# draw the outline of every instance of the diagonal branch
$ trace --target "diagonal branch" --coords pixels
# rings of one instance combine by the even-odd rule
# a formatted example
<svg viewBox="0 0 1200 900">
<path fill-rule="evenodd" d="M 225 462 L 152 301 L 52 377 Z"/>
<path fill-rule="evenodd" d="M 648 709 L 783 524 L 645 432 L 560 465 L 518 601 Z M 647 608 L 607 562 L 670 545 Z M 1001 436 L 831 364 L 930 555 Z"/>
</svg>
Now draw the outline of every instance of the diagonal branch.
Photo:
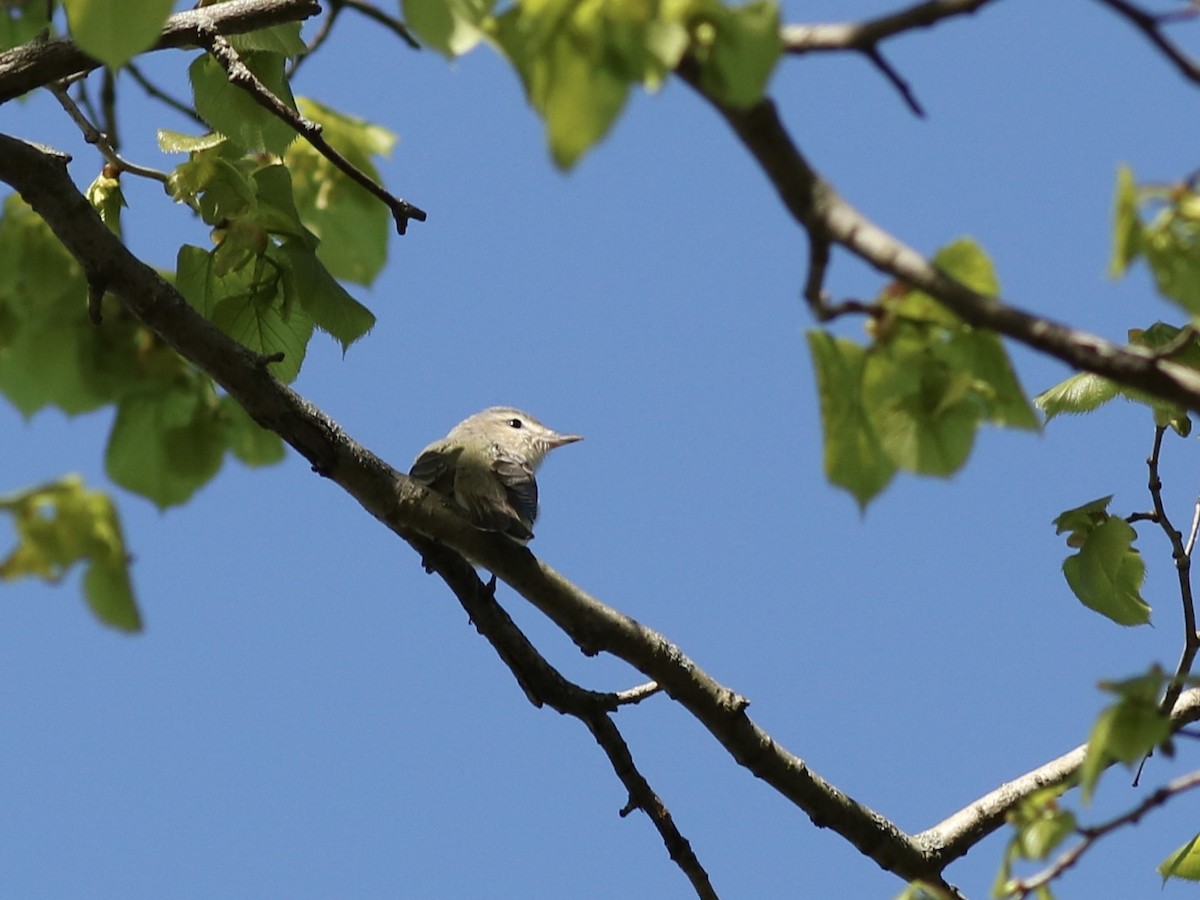
<svg viewBox="0 0 1200 900">
<path fill-rule="evenodd" d="M 700 89 L 695 63 L 686 59 L 677 73 L 713 105 L 757 161 L 793 218 L 805 229 L 814 248 L 809 265 L 825 266 L 830 245 L 840 245 L 878 270 L 932 296 L 971 326 L 992 330 L 1064 362 L 1076 370 L 1086 370 L 1200 412 L 1200 373 L 1157 356 L 1144 348 L 1117 345 L 1102 338 L 1035 315 L 975 291 L 952 278 L 912 248 L 879 227 L 842 198 L 809 164 L 786 131 L 773 102 L 767 99 L 741 110 L 720 103 Z M 828 317 L 828 301 L 821 286 L 823 270 L 807 278 L 805 296 L 818 318 Z"/>
<path fill-rule="evenodd" d="M 237 52 L 223 36 L 214 30 L 202 31 L 204 46 L 225 71 L 231 84 L 246 92 L 257 104 L 282 121 L 303 137 L 338 169 L 388 207 L 392 214 L 399 234 L 405 235 L 409 220 L 425 221 L 427 217 L 425 211 L 392 194 L 352 163 L 325 139 L 321 125 L 302 116 L 279 98 L 246 66 Z"/>
<path fill-rule="evenodd" d="M 592 692 L 572 683 L 547 662 L 494 598 L 494 582 L 483 586 L 474 570 L 458 553 L 425 538 L 409 537 L 409 543 L 420 552 L 426 568 L 437 573 L 451 589 L 481 635 L 485 637 L 506 664 L 534 706 L 547 706 L 581 721 L 593 735 L 628 792 L 629 801 L 621 816 L 640 808 L 657 828 L 669 855 L 687 877 L 700 900 L 716 900 L 717 895 L 706 872 L 685 837 L 679 831 L 669 810 L 637 768 L 630 750 L 610 714 L 624 703 L 630 703 L 654 693 L 654 685 L 643 685 L 621 694 Z"/>
<path fill-rule="evenodd" d="M 1102 4 L 1107 6 L 1129 22 L 1152 42 L 1157 48 L 1176 68 L 1189 81 L 1200 85 L 1200 64 L 1169 40 L 1162 31 L 1162 24 L 1175 18 L 1167 15 L 1157 15 L 1149 13 L 1127 0 L 1097 0 Z M 1197 12 L 1194 8 L 1185 12 L 1185 15 L 1195 16 Z"/>
<path fill-rule="evenodd" d="M 306 19 L 320 11 L 318 0 L 232 0 L 181 12 L 169 16 L 159 39 L 150 50 L 203 48 L 203 34 L 209 30 L 224 35 L 239 34 L 278 24 Z M 46 84 L 99 68 L 102 64 L 83 52 L 70 40 L 59 38 L 51 40 L 36 40 L 0 53 L 0 104 Z"/>
</svg>

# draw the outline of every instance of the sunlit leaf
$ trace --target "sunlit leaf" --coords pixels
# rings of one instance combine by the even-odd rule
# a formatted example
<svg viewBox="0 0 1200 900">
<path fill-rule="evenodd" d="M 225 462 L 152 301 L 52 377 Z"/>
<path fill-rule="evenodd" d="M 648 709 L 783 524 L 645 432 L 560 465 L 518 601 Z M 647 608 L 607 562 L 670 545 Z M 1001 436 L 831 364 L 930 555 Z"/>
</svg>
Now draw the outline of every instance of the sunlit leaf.
<svg viewBox="0 0 1200 900">
<path fill-rule="evenodd" d="M 62 0 L 67 13 L 72 38 L 83 51 L 113 68 L 121 66 L 134 56 L 152 45 L 158 37 L 172 7 L 172 0 Z"/>
</svg>

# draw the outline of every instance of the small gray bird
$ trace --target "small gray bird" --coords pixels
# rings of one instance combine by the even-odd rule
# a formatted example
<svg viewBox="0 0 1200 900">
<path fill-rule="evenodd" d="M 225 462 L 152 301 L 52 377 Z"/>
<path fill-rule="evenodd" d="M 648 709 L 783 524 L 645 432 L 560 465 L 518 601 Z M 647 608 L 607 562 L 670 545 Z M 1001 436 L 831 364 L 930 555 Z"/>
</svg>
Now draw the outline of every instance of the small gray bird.
<svg viewBox="0 0 1200 900">
<path fill-rule="evenodd" d="M 464 512 L 473 525 L 482 530 L 500 532 L 522 544 L 533 538 L 532 526 L 538 514 L 538 491 L 534 473 L 552 449 L 583 439 L 580 435 L 557 433 L 526 413 L 511 407 L 493 407 L 471 416 L 454 427 L 447 436 L 425 448 L 414 461 L 409 473 L 411 477 L 454 501 Z"/>
</svg>

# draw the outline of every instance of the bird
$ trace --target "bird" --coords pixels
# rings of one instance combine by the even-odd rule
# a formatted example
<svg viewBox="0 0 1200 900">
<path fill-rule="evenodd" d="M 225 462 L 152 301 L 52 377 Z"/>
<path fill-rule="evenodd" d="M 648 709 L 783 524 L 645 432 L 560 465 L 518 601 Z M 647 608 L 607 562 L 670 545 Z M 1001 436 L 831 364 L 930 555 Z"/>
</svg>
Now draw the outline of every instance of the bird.
<svg viewBox="0 0 1200 900">
<path fill-rule="evenodd" d="M 550 450 L 584 439 L 581 435 L 557 433 L 527 413 L 512 407 L 499 406 L 486 409 L 460 422 L 443 438 L 429 445 L 417 456 L 409 471 L 410 477 L 453 501 L 475 528 L 500 533 L 522 544 L 534 539 L 532 528 L 538 514 L 538 491 L 535 474 Z"/>
</svg>

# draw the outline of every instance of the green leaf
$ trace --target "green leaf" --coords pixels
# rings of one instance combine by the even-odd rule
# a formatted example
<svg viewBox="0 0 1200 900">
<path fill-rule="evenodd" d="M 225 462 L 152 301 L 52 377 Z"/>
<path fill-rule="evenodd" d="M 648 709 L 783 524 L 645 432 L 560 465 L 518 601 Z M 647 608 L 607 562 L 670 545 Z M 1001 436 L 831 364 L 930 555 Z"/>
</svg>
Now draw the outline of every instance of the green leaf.
<svg viewBox="0 0 1200 900">
<path fill-rule="evenodd" d="M 1139 552 L 1132 547 L 1136 531 L 1123 519 L 1110 517 L 1086 534 L 1078 552 L 1064 561 L 1063 572 L 1071 589 L 1083 604 L 1122 625 L 1129 626 L 1148 624 L 1151 608 L 1141 597 L 1140 591 L 1145 575 L 1145 566 Z"/>
<path fill-rule="evenodd" d="M 1115 761 L 1130 765 L 1138 762 L 1169 738 L 1171 731 L 1170 718 L 1159 709 L 1159 699 L 1168 680 L 1160 668 L 1154 667 L 1146 674 L 1122 681 L 1103 684 L 1104 689 L 1119 696 L 1117 703 L 1103 710 L 1097 718 L 1089 737 L 1085 759 L 1079 773 L 1085 802 L 1090 799 L 1101 775 L 1110 763 Z"/>
<path fill-rule="evenodd" d="M 934 257 L 935 264 L 947 274 L 976 292 L 989 297 L 999 296 L 1000 290 L 999 282 L 990 259 L 974 239 L 964 237 L 957 239 L 939 250 Z"/>
<path fill-rule="evenodd" d="M 488 0 L 401 0 L 406 24 L 423 42 L 449 58 L 463 55 L 475 47 L 484 37 L 483 25 L 494 4 Z"/>
<path fill-rule="evenodd" d="M 312 317 L 312 323 L 339 341 L 344 352 L 357 340 L 368 332 L 375 323 L 374 315 L 340 286 L 307 246 L 296 240 L 286 240 L 279 247 L 284 262 L 283 275 L 284 290 L 288 305 L 298 305 Z"/>
<path fill-rule="evenodd" d="M 1192 881 L 1200 881 L 1200 834 L 1197 834 L 1167 857 L 1158 867 L 1158 871 L 1163 878 L 1164 883 L 1171 878 L 1176 878 Z"/>
<path fill-rule="evenodd" d="M 87 189 L 86 194 L 87 199 L 96 210 L 105 224 L 117 235 L 121 235 L 120 220 L 120 212 L 127 204 L 122 193 L 119 179 L 102 172 Z"/>
<path fill-rule="evenodd" d="M 106 472 L 114 482 L 151 500 L 162 509 L 185 502 L 219 471 L 225 447 L 223 432 L 211 391 L 201 384 L 190 390 L 173 390 L 132 395 L 120 401 L 105 453 Z"/>
<path fill-rule="evenodd" d="M 0 51 L 12 48 L 32 40 L 45 30 L 52 33 L 51 24 L 47 16 L 48 4 L 43 0 L 12 0 L 0 5 Z"/>
<path fill-rule="evenodd" d="M 1109 267 L 1109 275 L 1114 278 L 1123 276 L 1130 265 L 1142 251 L 1143 229 L 1138 212 L 1138 199 L 1132 172 L 1128 166 L 1122 165 L 1118 170 L 1116 195 L 1113 216 L 1113 252 Z"/>
<path fill-rule="evenodd" d="M 172 0 L 62 0 L 69 20 L 71 36 L 82 50 L 112 68 L 120 67 L 134 56 L 150 47 L 158 37 L 172 7 Z"/>
<path fill-rule="evenodd" d="M 338 169 L 304 140 L 291 145 L 284 160 L 291 174 L 295 206 L 304 225 L 320 238 L 317 256 L 335 277 L 361 284 L 371 284 L 386 263 L 387 245 L 392 228 L 391 214 L 382 203 Z M 373 158 L 389 155 L 397 138 L 391 132 L 363 120 L 342 114 L 301 97 L 298 102 L 303 115 L 319 123 L 328 142 L 369 177 L 380 179 Z"/>
<path fill-rule="evenodd" d="M 825 332 L 813 330 L 807 334 L 817 378 L 824 438 L 824 465 L 826 476 L 832 483 L 849 491 L 862 507 L 885 488 L 895 474 L 896 468 L 886 455 L 862 405 L 861 392 L 866 351 L 851 341 L 834 337 Z"/>
<path fill-rule="evenodd" d="M 160 128 L 157 132 L 157 142 L 161 151 L 165 153 L 190 153 L 213 148 L 218 146 L 226 140 L 223 135 L 213 132 L 198 136 L 188 135 Z"/>
<path fill-rule="evenodd" d="M 1111 516 L 1107 509 L 1114 495 L 1107 495 L 1072 509 L 1067 510 L 1060 514 L 1053 522 L 1056 527 L 1056 534 L 1070 533 L 1067 542 L 1069 546 L 1078 548 L 1082 545 L 1085 538 L 1100 525 L 1109 520 Z"/>
<path fill-rule="evenodd" d="M 12 580 L 22 577 L 36 577 L 56 583 L 77 563 L 85 562 L 84 593 L 93 612 L 102 623 L 129 632 L 141 630 L 141 619 L 133 595 L 128 572 L 128 555 L 115 506 L 106 493 L 84 488 L 81 478 L 72 475 L 34 488 L 0 497 L 0 512 L 7 512 L 13 517 L 18 539 L 17 545 L 0 564 L 0 580 Z"/>
<path fill-rule="evenodd" d="M 866 358 L 863 379 L 863 405 L 885 451 L 893 463 L 902 469 L 920 474 L 947 476 L 958 470 L 969 455 L 982 411 L 972 396 L 972 379 L 968 374 L 954 370 L 925 353 L 922 347 L 905 346 L 894 342 L 885 347 L 877 347 Z"/>
<path fill-rule="evenodd" d="M 718 3 L 696 4 L 703 9 L 692 21 L 696 55 L 702 64 L 700 83 L 703 90 L 722 103 L 735 107 L 747 107 L 762 99 L 768 81 L 783 50 L 778 7 L 774 0 L 755 0 L 740 7 L 726 7 Z"/>
<path fill-rule="evenodd" d="M 224 419 L 229 449 L 242 463 L 254 467 L 274 464 L 283 460 L 285 456 L 285 447 L 279 436 L 257 424 L 233 398 L 226 395 L 220 399 L 221 413 Z"/>
<path fill-rule="evenodd" d="M 983 402 L 986 418 L 997 425 L 1033 430 L 1040 430 L 1040 422 L 1013 369 L 1000 338 L 994 333 L 972 329 L 965 329 L 944 343 L 933 345 L 933 354 L 956 370 L 969 374 L 973 378 L 972 393 Z"/>
<path fill-rule="evenodd" d="M 281 155 L 298 135 L 292 128 L 260 105 L 245 91 L 231 84 L 224 69 L 208 54 L 197 58 L 188 69 L 197 112 L 209 126 L 246 151 Z M 281 102 L 294 109 L 295 103 L 285 75 L 286 57 L 278 53 L 252 52 L 241 55 L 244 64 Z"/>
<path fill-rule="evenodd" d="M 1117 385 L 1105 378 L 1085 372 L 1076 374 L 1035 397 L 1034 402 L 1046 415 L 1048 421 L 1061 414 L 1081 414 L 1093 411 L 1120 395 Z"/>
<path fill-rule="evenodd" d="M 288 57 L 296 57 L 306 52 L 307 47 L 301 36 L 301 26 L 299 22 L 288 22 L 246 33 L 229 35 L 228 39 L 232 47 L 240 53 L 252 51 L 265 51 Z"/>
<path fill-rule="evenodd" d="M 1154 275 L 1158 289 L 1166 298 L 1173 300 L 1194 316 L 1200 315 L 1200 244 L 1191 239 L 1184 241 L 1178 235 L 1162 229 L 1155 229 L 1147 234 L 1144 247 L 1144 253 Z"/>
</svg>

